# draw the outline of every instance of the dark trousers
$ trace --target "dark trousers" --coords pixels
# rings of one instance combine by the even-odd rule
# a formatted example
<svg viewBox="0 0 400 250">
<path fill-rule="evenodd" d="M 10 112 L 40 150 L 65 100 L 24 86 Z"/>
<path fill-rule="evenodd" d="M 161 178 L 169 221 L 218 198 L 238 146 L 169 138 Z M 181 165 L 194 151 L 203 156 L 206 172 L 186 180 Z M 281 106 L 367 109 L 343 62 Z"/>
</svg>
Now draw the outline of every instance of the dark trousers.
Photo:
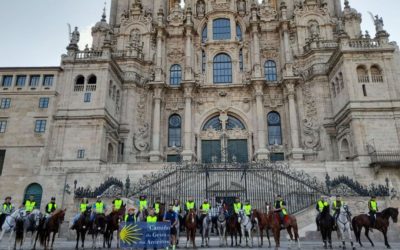
<svg viewBox="0 0 400 250">
<path fill-rule="evenodd" d="M 375 226 L 376 216 L 376 212 L 372 211 L 369 211 L 369 215 L 371 224 L 371 227 L 374 227 Z"/>
<path fill-rule="evenodd" d="M 4 213 L 0 215 L 0 232 L 2 230 L 2 226 L 4 223 L 7 216 L 7 214 L 4 214 Z"/>
</svg>

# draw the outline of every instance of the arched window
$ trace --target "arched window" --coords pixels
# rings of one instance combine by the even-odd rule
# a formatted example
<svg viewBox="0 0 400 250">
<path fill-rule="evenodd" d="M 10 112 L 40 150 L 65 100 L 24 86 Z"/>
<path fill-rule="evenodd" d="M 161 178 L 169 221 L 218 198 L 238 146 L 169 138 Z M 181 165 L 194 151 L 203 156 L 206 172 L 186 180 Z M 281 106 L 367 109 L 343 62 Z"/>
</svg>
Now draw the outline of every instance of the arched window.
<svg viewBox="0 0 400 250">
<path fill-rule="evenodd" d="M 215 19 L 213 22 L 213 40 L 227 40 L 231 39 L 231 32 L 230 19 L 224 18 L 218 18 L 220 19 Z"/>
<path fill-rule="evenodd" d="M 219 115 L 217 116 L 215 116 L 208 120 L 203 127 L 203 129 L 204 131 L 211 128 L 217 131 L 223 130 L 222 129 L 222 124 Z M 232 130 L 236 128 L 243 130 L 245 130 L 246 129 L 243 123 L 238 119 L 237 118 L 230 115 L 228 115 L 228 119 L 226 125 L 226 129 L 228 130 Z"/>
<path fill-rule="evenodd" d="M 379 66 L 375 65 L 374 65 L 372 66 L 371 66 L 370 70 L 371 74 L 371 78 L 372 82 L 383 82 L 383 75 L 381 70 Z"/>
<path fill-rule="evenodd" d="M 97 77 L 95 75 L 91 75 L 88 80 L 88 84 L 96 84 L 97 82 Z"/>
<path fill-rule="evenodd" d="M 80 75 L 78 76 L 77 77 L 75 83 L 75 85 L 84 85 L 85 81 L 85 80 L 84 76 Z"/>
<path fill-rule="evenodd" d="M 237 40 L 242 41 L 243 39 L 242 35 L 242 31 L 240 26 L 237 22 L 236 27 L 236 34 Z"/>
<path fill-rule="evenodd" d="M 219 54 L 214 57 L 213 66 L 213 79 L 214 83 L 232 83 L 232 64 L 231 57 L 224 53 L 220 53 L 222 54 Z"/>
<path fill-rule="evenodd" d="M 30 198 L 30 196 L 33 196 L 36 203 L 35 207 L 38 209 L 40 209 L 42 197 L 42 190 L 43 192 L 41 185 L 40 185 L 36 183 L 31 183 L 33 184 L 28 185 L 25 191 L 24 198 L 24 202 Z"/>
<path fill-rule="evenodd" d="M 343 160 L 347 160 L 349 158 L 350 154 L 350 149 L 349 144 L 347 140 L 348 139 L 344 139 L 341 141 L 340 148 L 340 159 Z"/>
<path fill-rule="evenodd" d="M 176 86 L 181 84 L 182 77 L 182 73 L 181 66 L 177 64 L 173 65 L 172 65 L 170 69 L 170 85 L 172 85 Z"/>
<path fill-rule="evenodd" d="M 269 145 L 282 145 L 282 139 L 281 122 L 281 118 L 278 112 L 271 112 L 267 115 L 268 133 L 268 139 Z"/>
<path fill-rule="evenodd" d="M 181 147 L 181 118 L 179 115 L 175 114 L 173 115 L 171 115 L 168 122 L 168 147 Z"/>
<path fill-rule="evenodd" d="M 368 72 L 365 66 L 361 65 L 357 67 L 357 72 L 358 80 L 360 83 L 364 83 L 369 82 L 369 79 Z"/>
<path fill-rule="evenodd" d="M 107 162 L 109 163 L 113 163 L 114 161 L 114 148 L 112 144 L 110 143 L 108 144 L 107 155 Z"/>
<path fill-rule="evenodd" d="M 202 43 L 205 43 L 206 42 L 208 37 L 207 24 L 206 24 L 203 29 L 202 32 Z"/>
<path fill-rule="evenodd" d="M 243 51 L 241 48 L 239 51 L 239 61 L 240 71 L 243 72 Z"/>
<path fill-rule="evenodd" d="M 204 50 L 202 50 L 202 73 L 205 73 L 206 69 L 206 54 Z"/>
<path fill-rule="evenodd" d="M 272 81 L 277 81 L 277 69 L 275 61 L 271 60 L 267 60 L 264 65 L 265 77 L 266 80 L 269 81 L 274 82 Z"/>
</svg>

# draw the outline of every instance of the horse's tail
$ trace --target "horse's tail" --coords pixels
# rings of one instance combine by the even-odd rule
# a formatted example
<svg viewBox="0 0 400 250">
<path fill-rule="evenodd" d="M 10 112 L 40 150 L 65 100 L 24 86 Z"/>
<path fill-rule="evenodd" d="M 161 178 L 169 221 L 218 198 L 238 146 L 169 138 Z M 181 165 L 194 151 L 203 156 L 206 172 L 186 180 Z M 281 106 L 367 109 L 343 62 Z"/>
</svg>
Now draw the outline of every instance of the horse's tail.
<svg viewBox="0 0 400 250">
<path fill-rule="evenodd" d="M 17 220 L 16 222 L 15 233 L 16 231 L 15 241 L 18 242 L 22 242 L 22 241 L 24 237 L 24 221 L 22 220 Z"/>
<path fill-rule="evenodd" d="M 356 218 L 358 217 L 354 217 L 352 220 L 352 225 L 354 233 L 356 237 L 356 241 L 359 241 L 360 237 L 361 231 L 358 226 L 357 223 Z"/>
</svg>

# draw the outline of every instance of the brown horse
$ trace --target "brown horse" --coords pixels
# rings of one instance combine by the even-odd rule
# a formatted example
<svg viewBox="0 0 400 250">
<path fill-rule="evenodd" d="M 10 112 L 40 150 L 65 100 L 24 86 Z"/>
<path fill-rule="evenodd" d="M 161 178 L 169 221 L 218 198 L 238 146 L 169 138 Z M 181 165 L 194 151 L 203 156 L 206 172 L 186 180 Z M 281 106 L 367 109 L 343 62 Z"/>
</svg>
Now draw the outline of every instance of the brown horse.
<svg viewBox="0 0 400 250">
<path fill-rule="evenodd" d="M 280 231 L 285 228 L 281 228 L 281 224 L 285 224 L 284 225 L 290 237 L 291 241 L 295 240 L 298 244 L 298 248 L 300 248 L 300 244 L 298 232 L 298 227 L 296 218 L 292 215 L 288 215 L 284 216 L 283 221 L 283 223 L 281 223 L 281 219 L 278 211 L 277 211 L 272 210 L 268 212 L 267 219 L 271 227 L 276 245 L 276 249 L 280 247 Z"/>
<path fill-rule="evenodd" d="M 117 211 L 113 211 L 107 216 L 106 217 L 106 228 L 104 234 L 104 239 L 108 248 L 111 248 L 111 246 L 113 238 L 114 231 L 117 231 L 117 248 L 119 248 L 119 239 L 120 223 L 125 213 L 125 206 L 122 207 L 122 208 Z"/>
<path fill-rule="evenodd" d="M 239 234 L 240 239 L 239 244 L 241 244 L 241 230 L 240 225 L 238 219 L 238 215 L 235 213 L 234 213 L 228 217 L 227 222 L 227 232 L 230 234 L 231 238 L 231 245 L 233 248 L 233 237 L 235 237 L 235 244 L 236 248 L 238 245 L 239 247 L 237 239 Z"/>
<path fill-rule="evenodd" d="M 197 226 L 197 219 L 196 212 L 192 209 L 190 209 L 186 217 L 185 225 L 187 234 L 187 239 L 186 248 L 188 248 L 190 240 L 192 242 L 193 246 L 193 248 L 196 248 L 195 242 L 195 238 Z"/>
<path fill-rule="evenodd" d="M 271 229 L 268 221 L 267 214 L 261 212 L 256 209 L 253 210 L 253 211 L 251 220 L 256 222 L 256 226 L 261 240 L 261 244 L 259 241 L 259 247 L 262 247 L 263 245 L 263 234 L 264 230 L 266 231 L 266 235 L 268 240 L 269 246 L 270 248 L 271 246 L 271 245 L 269 233 L 269 229 Z"/>
<path fill-rule="evenodd" d="M 47 225 L 46 227 L 38 232 L 39 234 L 40 242 L 41 246 L 43 246 L 45 250 L 47 250 L 49 246 L 51 234 L 52 234 L 52 240 L 51 244 L 50 249 L 53 249 L 54 242 L 55 238 L 55 236 L 59 231 L 60 225 L 63 223 L 65 216 L 66 209 L 60 210 L 62 209 L 57 209 L 53 214 L 48 220 Z"/>
<path fill-rule="evenodd" d="M 365 235 L 370 242 L 372 246 L 375 246 L 369 236 L 369 230 L 371 227 L 381 231 L 384 236 L 385 244 L 386 248 L 391 248 L 388 242 L 387 237 L 387 233 L 389 225 L 389 218 L 392 218 L 393 222 L 397 224 L 399 209 L 390 207 L 385 209 L 380 213 L 376 213 L 376 220 L 375 225 L 371 226 L 371 223 L 369 215 L 363 214 L 356 216 L 352 219 L 352 223 L 357 242 L 359 243 L 361 247 L 363 246 L 360 239 L 361 232 L 363 227 L 365 228 Z"/>
</svg>

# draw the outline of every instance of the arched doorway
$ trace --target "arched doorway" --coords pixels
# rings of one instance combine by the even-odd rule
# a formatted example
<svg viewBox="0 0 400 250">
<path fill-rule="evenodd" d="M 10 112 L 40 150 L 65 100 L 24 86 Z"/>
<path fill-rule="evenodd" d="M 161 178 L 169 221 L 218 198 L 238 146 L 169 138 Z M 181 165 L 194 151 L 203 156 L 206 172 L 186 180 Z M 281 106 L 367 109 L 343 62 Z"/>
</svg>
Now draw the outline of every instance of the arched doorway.
<svg viewBox="0 0 400 250">
<path fill-rule="evenodd" d="M 200 134 L 201 144 L 201 158 L 203 163 L 218 163 L 231 162 L 244 163 L 249 161 L 248 142 L 249 133 L 242 121 L 233 115 L 222 112 L 221 114 L 212 117 L 204 123 Z"/>
<path fill-rule="evenodd" d="M 29 185 L 28 185 L 25 191 L 24 197 L 24 201 L 28 199 L 31 195 L 34 196 L 34 199 L 36 203 L 36 208 L 40 209 L 41 202 L 42 198 L 42 193 L 43 191 L 41 185 L 40 185 L 37 183 L 33 183 Z"/>
<path fill-rule="evenodd" d="M 113 163 L 114 161 L 114 148 L 112 144 L 110 143 L 108 144 L 107 155 L 107 162 L 109 163 Z"/>
</svg>

